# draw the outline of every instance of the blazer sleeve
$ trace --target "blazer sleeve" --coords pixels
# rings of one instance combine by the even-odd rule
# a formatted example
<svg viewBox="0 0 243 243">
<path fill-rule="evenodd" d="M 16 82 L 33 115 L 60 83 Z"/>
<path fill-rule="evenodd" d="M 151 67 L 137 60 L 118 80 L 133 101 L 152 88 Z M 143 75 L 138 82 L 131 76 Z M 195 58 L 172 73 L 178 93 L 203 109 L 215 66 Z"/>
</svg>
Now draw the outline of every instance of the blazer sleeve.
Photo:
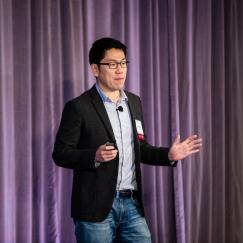
<svg viewBox="0 0 243 243">
<path fill-rule="evenodd" d="M 77 104 L 73 101 L 69 101 L 65 106 L 63 111 L 60 125 L 57 133 L 52 156 L 54 161 L 57 165 L 65 168 L 83 170 L 95 169 L 95 164 L 94 160 L 96 151 L 95 149 L 82 149 L 78 147 L 79 141 L 82 136 L 82 116 Z"/>
</svg>

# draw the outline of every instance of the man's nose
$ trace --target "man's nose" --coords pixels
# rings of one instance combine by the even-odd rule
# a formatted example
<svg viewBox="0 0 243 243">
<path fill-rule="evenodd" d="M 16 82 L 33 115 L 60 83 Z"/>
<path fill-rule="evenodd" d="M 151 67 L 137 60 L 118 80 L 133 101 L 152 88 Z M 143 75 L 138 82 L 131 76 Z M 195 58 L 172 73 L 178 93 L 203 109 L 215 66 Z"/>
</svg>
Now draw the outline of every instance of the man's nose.
<svg viewBox="0 0 243 243">
<path fill-rule="evenodd" d="M 123 70 L 122 66 L 121 68 L 121 63 L 118 63 L 117 65 L 116 72 L 122 72 Z"/>
</svg>

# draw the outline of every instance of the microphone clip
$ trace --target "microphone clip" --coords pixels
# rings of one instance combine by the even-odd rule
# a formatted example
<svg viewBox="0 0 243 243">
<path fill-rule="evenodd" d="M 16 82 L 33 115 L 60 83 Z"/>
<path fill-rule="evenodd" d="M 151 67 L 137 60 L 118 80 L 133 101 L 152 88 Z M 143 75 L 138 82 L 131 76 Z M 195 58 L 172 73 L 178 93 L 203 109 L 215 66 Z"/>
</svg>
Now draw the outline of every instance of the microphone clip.
<svg viewBox="0 0 243 243">
<path fill-rule="evenodd" d="M 123 112 L 123 107 L 122 106 L 118 106 L 116 109 L 116 111 Z"/>
</svg>

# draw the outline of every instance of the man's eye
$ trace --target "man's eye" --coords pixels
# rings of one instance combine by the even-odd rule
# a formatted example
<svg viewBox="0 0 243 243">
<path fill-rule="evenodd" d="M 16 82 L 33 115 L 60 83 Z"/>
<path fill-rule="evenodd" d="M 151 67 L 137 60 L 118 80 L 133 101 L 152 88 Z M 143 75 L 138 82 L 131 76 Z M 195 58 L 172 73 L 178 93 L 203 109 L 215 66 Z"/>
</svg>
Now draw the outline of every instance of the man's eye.
<svg viewBox="0 0 243 243">
<path fill-rule="evenodd" d="M 114 68 L 115 66 L 116 68 L 116 63 L 109 63 L 110 67 Z"/>
</svg>

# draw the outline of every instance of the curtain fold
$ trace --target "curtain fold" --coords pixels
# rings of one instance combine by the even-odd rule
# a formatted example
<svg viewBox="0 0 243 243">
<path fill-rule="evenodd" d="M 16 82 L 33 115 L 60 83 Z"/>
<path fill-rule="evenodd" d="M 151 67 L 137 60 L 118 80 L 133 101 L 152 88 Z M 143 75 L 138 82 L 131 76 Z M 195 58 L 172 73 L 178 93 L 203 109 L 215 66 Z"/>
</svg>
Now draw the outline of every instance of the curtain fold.
<svg viewBox="0 0 243 243">
<path fill-rule="evenodd" d="M 97 39 L 108 35 L 127 43 L 129 64 L 126 86 L 127 89 L 141 96 L 143 105 L 146 129 L 149 142 L 158 146 L 169 146 L 179 132 L 182 140 L 191 134 L 197 133 L 204 139 L 204 145 L 200 153 L 178 163 L 176 168 L 157 167 L 142 165 L 143 185 L 143 195 L 147 220 L 152 234 L 153 242 L 188 243 L 241 243 L 243 238 L 243 195 L 243 130 L 242 126 L 243 118 L 243 67 L 243 3 L 239 0 L 169 0 L 136 0 L 132 1 L 92 0 L 53 1 L 49 0 L 0 0 L 0 242 L 8 243 L 19 242 L 47 242 L 66 243 L 75 242 L 73 222 L 70 216 L 70 204 L 72 181 L 72 171 L 56 167 L 53 162 L 51 156 L 55 136 L 65 102 L 90 88 L 95 81 L 89 69 L 88 52 L 91 44 Z"/>
</svg>

